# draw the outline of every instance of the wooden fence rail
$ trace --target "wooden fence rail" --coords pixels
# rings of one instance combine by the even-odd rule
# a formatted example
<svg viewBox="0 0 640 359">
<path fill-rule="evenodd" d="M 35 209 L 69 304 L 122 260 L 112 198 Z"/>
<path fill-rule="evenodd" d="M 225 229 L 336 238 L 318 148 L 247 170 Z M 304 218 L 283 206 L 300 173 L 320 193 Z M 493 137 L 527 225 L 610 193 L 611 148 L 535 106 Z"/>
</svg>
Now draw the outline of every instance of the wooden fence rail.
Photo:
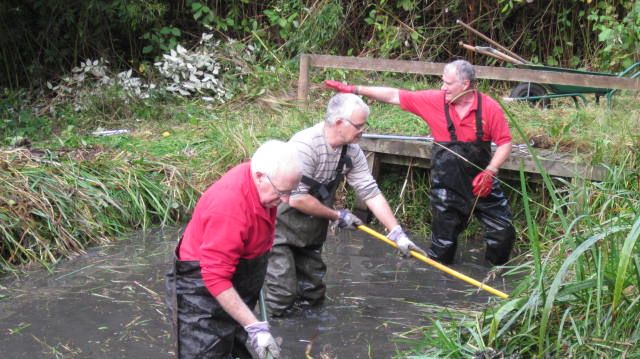
<svg viewBox="0 0 640 359">
<path fill-rule="evenodd" d="M 307 100 L 309 88 L 309 71 L 311 67 L 322 68 L 334 68 L 354 70 L 380 71 L 410 73 L 440 76 L 445 64 L 416 61 L 395 60 L 324 55 L 314 55 L 302 54 L 300 60 L 298 87 L 298 98 L 301 102 Z M 481 66 L 475 66 L 477 78 L 522 82 L 531 82 L 551 84 L 627 90 L 640 90 L 640 78 L 626 78 L 606 75 L 577 74 L 575 73 L 524 69 Z"/>
</svg>

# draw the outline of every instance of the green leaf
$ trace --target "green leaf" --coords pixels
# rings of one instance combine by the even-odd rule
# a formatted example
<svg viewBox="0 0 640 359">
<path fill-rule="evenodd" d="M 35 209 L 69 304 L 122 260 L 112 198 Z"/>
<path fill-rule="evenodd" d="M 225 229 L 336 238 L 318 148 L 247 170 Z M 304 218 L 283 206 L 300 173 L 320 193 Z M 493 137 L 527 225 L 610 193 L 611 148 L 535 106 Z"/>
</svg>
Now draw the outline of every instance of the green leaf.
<svg viewBox="0 0 640 359">
<path fill-rule="evenodd" d="M 608 28 L 603 28 L 599 35 L 598 36 L 598 40 L 601 42 L 605 42 L 609 40 L 612 36 L 612 30 Z"/>
<path fill-rule="evenodd" d="M 588 250 L 596 243 L 610 235 L 623 230 L 625 228 L 616 226 L 611 228 L 605 229 L 604 232 L 597 234 L 589 238 L 579 245 L 566 259 L 558 271 L 549 289 L 544 305 L 539 329 L 538 342 L 538 349 L 541 358 L 545 348 L 545 342 L 544 340 L 547 336 L 547 331 L 548 325 L 551 319 L 551 314 L 554 303 L 559 292 L 562 287 L 565 277 L 568 273 L 571 266 Z"/>
<path fill-rule="evenodd" d="M 152 52 L 154 48 L 153 45 L 149 45 L 145 46 L 142 50 L 142 53 L 145 54 L 151 53 Z"/>
<path fill-rule="evenodd" d="M 640 237 L 640 215 L 636 220 L 624 243 L 620 256 L 616 276 L 612 307 L 615 314 L 615 310 L 620 300 L 627 273 L 627 269 L 629 265 L 633 248 Z"/>
</svg>

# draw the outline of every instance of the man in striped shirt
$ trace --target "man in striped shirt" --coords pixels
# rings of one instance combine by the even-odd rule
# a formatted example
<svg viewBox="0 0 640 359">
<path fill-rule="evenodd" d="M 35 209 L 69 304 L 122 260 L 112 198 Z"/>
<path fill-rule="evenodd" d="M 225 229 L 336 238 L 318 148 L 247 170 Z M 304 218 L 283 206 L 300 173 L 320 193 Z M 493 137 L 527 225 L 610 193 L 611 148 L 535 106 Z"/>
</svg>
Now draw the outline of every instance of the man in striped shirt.
<svg viewBox="0 0 640 359">
<path fill-rule="evenodd" d="M 321 257 L 323 245 L 326 239 L 329 221 L 334 221 L 339 228 L 354 229 L 363 222 L 347 209 L 334 209 L 335 191 L 344 177 L 356 194 L 386 228 L 390 230 L 388 237 L 396 243 L 403 254 L 408 256 L 410 249 L 421 251 L 407 236 L 398 222 L 370 172 L 362 149 L 356 144 L 366 128 L 369 108 L 358 96 L 351 94 L 337 94 L 329 100 L 324 121 L 295 134 L 289 142 L 297 147 L 302 166 L 302 179 L 299 186 L 292 194 L 288 203 L 283 203 L 278 209 L 274 246 L 270 254 L 266 280 L 267 295 L 266 300 L 271 314 L 275 316 L 283 315 L 297 302 L 303 305 L 316 305 L 323 302 L 326 288 L 323 279 L 326 273 L 326 266 Z"/>
</svg>

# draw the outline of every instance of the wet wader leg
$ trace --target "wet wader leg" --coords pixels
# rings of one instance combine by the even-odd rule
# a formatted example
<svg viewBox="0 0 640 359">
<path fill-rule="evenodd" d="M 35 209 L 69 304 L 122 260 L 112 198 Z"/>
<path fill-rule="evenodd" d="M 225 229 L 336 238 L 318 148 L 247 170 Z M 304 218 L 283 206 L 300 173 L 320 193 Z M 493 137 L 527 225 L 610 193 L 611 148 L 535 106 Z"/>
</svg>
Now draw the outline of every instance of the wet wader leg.
<svg viewBox="0 0 640 359">
<path fill-rule="evenodd" d="M 175 301 L 171 309 L 173 316 L 177 318 L 176 322 L 178 347 L 176 356 L 180 359 L 202 358 L 243 359 L 253 358 L 245 345 L 247 334 L 244 330 L 219 304 L 206 287 L 203 282 L 198 261 L 175 261 L 175 270 L 169 274 L 167 284 L 174 288 L 168 288 L 168 301 Z M 252 309 L 256 304 L 266 268 L 266 255 L 250 260 L 241 260 L 232 279 L 234 287 L 244 302 Z"/>
<path fill-rule="evenodd" d="M 177 261 L 176 266 L 175 289 L 177 312 L 177 330 L 178 350 L 177 355 L 178 359 L 193 358 L 227 358 L 233 349 L 235 333 L 237 325 L 220 307 L 215 299 L 210 295 L 201 278 L 198 262 L 184 261 Z"/>
<path fill-rule="evenodd" d="M 177 297 L 176 293 L 175 272 L 175 259 L 171 267 L 170 271 L 167 272 L 165 282 L 166 295 L 165 300 L 168 310 L 169 317 L 171 321 L 172 329 L 172 337 L 174 340 L 174 350 L 177 356 L 180 350 L 179 347 L 178 333 L 179 331 L 178 325 L 177 308 Z"/>
<path fill-rule="evenodd" d="M 484 226 L 485 232 L 484 237 L 486 245 L 485 259 L 494 265 L 502 265 L 508 261 L 515 239 L 515 230 L 513 226 L 511 213 L 509 208 L 507 199 L 500 187 L 499 182 L 494 181 L 493 189 L 489 196 L 480 200 L 477 205 L 475 212 L 476 216 Z"/>
<path fill-rule="evenodd" d="M 298 288 L 301 301 L 305 301 L 312 306 L 321 304 L 324 300 L 326 290 L 326 286 L 323 281 L 326 274 L 327 268 L 322 259 L 322 245 L 301 248 L 295 248 L 295 255 L 296 271 L 298 279 Z"/>
<path fill-rule="evenodd" d="M 286 245 L 274 245 L 269 256 L 269 261 L 266 278 L 266 295 L 265 299 L 268 309 L 270 315 L 278 316 L 293 305 L 297 296 L 297 280 L 294 257 L 291 246 Z"/>
<path fill-rule="evenodd" d="M 459 234 L 465 229 L 465 223 L 463 220 L 463 214 L 456 208 L 464 208 L 466 207 L 463 201 L 455 201 L 453 192 L 443 189 L 432 190 L 431 201 L 432 218 L 431 227 L 432 227 L 431 246 L 427 252 L 431 258 L 445 264 L 449 264 L 453 263 L 457 246 L 457 241 Z"/>
</svg>

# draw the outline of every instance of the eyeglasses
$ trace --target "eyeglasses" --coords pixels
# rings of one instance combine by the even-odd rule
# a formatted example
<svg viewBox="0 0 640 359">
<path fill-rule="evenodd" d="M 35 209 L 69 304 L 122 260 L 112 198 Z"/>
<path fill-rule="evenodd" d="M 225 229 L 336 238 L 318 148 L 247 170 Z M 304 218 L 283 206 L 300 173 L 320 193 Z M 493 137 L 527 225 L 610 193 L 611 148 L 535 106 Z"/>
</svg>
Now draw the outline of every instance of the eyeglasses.
<svg viewBox="0 0 640 359">
<path fill-rule="evenodd" d="M 273 183 L 269 176 L 267 175 L 265 175 L 271 185 L 279 197 L 287 197 L 291 196 L 292 192 L 292 190 L 284 191 L 279 190 Z"/>
<path fill-rule="evenodd" d="M 360 131 L 365 129 L 368 127 L 368 123 L 366 122 L 357 125 L 355 124 L 350 120 L 346 118 L 343 119 L 353 126 L 356 130 Z"/>
</svg>

